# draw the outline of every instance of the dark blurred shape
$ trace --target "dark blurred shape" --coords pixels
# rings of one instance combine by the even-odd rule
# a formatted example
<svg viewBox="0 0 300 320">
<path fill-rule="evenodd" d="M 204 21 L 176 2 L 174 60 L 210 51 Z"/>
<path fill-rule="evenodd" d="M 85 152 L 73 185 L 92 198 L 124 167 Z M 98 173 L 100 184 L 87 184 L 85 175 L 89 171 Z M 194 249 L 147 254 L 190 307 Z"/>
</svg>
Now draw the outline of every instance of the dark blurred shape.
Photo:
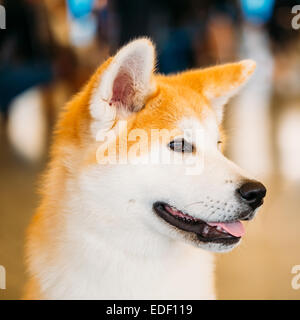
<svg viewBox="0 0 300 320">
<path fill-rule="evenodd" d="M 233 34 L 234 26 L 237 21 L 237 5 L 231 1 L 211 1 L 205 0 L 201 1 L 193 0 L 148 0 L 144 1 L 134 0 L 109 0 L 109 11 L 111 23 L 110 28 L 113 32 L 108 38 L 110 39 L 111 51 L 114 52 L 120 47 L 131 40 L 138 37 L 147 36 L 154 40 L 157 47 L 158 57 L 158 70 L 163 73 L 168 73 L 181 71 L 201 65 L 215 63 L 219 61 L 219 52 L 214 45 L 215 39 L 215 34 L 209 31 L 211 22 L 215 22 L 218 14 L 226 27 L 224 40 L 229 39 L 225 60 L 232 58 L 232 53 L 228 54 L 233 48 L 228 49 L 232 42 L 232 36 L 228 37 L 229 33 Z M 218 34 L 217 45 L 222 42 L 222 48 L 227 47 L 222 39 L 223 29 L 219 28 L 220 34 Z"/>
<path fill-rule="evenodd" d="M 275 51 L 283 51 L 284 47 L 288 46 L 293 42 L 299 38 L 299 30 L 293 29 L 291 23 L 293 16 L 292 11 L 292 7 L 300 4 L 300 0 L 276 0 L 272 16 L 267 26 L 273 45 Z"/>
<path fill-rule="evenodd" d="M 0 110 L 6 115 L 11 101 L 15 97 L 27 89 L 36 85 L 46 83 L 52 80 L 53 76 L 51 61 L 53 57 L 53 52 L 51 49 L 51 39 L 47 27 L 45 17 L 40 17 L 43 13 L 43 4 L 21 0 L 7 0 L 3 3 L 6 10 L 7 28 L 0 32 Z"/>
<path fill-rule="evenodd" d="M 113 37 L 111 45 L 113 51 L 132 39 L 142 36 L 147 36 L 154 40 L 157 46 L 158 56 L 158 68 L 161 72 L 166 73 L 183 70 L 194 66 L 193 48 L 193 38 L 195 34 L 195 20 L 199 1 L 194 1 L 190 0 L 184 1 L 175 0 L 171 1 L 167 0 L 160 1 L 156 0 L 150 1 L 145 1 L 133 0 L 129 1 L 119 0 L 112 0 L 109 2 L 115 26 L 118 31 Z"/>
</svg>

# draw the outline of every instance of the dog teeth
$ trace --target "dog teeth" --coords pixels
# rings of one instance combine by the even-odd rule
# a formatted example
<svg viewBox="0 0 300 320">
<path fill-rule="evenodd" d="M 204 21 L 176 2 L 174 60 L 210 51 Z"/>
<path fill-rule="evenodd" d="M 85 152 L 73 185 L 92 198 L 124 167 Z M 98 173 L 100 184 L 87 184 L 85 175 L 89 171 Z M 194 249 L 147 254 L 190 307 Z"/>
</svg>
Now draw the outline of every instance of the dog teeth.
<svg viewBox="0 0 300 320">
<path fill-rule="evenodd" d="M 221 227 L 219 226 L 217 226 L 216 229 L 220 232 L 225 233 L 229 233 Z"/>
<path fill-rule="evenodd" d="M 172 207 L 170 208 L 173 213 L 179 214 L 181 212 L 179 210 L 174 207 Z"/>
<path fill-rule="evenodd" d="M 202 232 L 203 235 L 208 235 L 208 234 L 210 230 L 211 229 L 207 226 L 205 226 Z"/>
<path fill-rule="evenodd" d="M 183 212 L 172 206 L 168 206 L 170 205 L 166 206 L 165 205 L 165 209 L 175 216 L 176 218 L 185 222 L 186 223 L 193 223 L 197 222 L 197 219 L 193 217 L 183 213 Z"/>
</svg>

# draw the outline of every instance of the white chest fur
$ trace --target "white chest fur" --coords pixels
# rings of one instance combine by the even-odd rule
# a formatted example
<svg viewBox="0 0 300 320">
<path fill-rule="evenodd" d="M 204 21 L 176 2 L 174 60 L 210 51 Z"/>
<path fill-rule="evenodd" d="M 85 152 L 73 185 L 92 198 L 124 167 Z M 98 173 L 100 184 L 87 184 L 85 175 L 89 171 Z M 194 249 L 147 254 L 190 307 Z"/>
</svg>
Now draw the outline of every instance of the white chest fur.
<svg viewBox="0 0 300 320">
<path fill-rule="evenodd" d="M 48 299 L 214 299 L 213 266 L 213 258 L 210 253 L 177 241 L 173 241 L 161 236 L 153 240 L 154 251 L 145 249 L 144 254 L 135 254 L 134 240 L 140 253 L 140 245 L 137 238 L 126 239 L 116 242 L 108 237 L 109 232 L 101 234 L 96 234 L 91 230 L 85 230 L 69 225 L 66 233 L 60 243 L 59 254 L 54 264 L 42 266 L 43 272 L 40 276 L 43 294 Z M 112 230 L 111 237 L 115 237 L 116 233 Z M 122 242 L 122 247 L 118 246 Z"/>
</svg>

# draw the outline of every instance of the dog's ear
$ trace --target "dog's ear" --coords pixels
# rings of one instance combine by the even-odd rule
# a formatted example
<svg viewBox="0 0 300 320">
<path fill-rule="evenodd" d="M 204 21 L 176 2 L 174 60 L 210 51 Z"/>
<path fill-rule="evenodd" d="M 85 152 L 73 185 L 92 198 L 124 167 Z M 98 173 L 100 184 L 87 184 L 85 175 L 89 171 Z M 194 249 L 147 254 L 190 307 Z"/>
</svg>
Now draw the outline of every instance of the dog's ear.
<svg viewBox="0 0 300 320">
<path fill-rule="evenodd" d="M 253 60 L 245 60 L 235 63 L 225 64 L 200 70 L 189 71 L 179 75 L 181 81 L 186 85 L 203 94 L 209 101 L 216 114 L 218 121 L 222 121 L 224 106 L 232 96 L 236 94 L 242 86 L 249 78 L 254 71 L 256 64 Z"/>
<path fill-rule="evenodd" d="M 131 42 L 125 46 L 108 62 L 108 66 L 100 76 L 91 98 L 90 108 L 92 117 L 97 121 L 105 122 L 114 120 L 117 115 L 124 115 L 141 110 L 147 98 L 154 90 L 154 84 L 152 77 L 155 65 L 155 50 L 153 45 L 150 40 L 143 38 Z"/>
</svg>

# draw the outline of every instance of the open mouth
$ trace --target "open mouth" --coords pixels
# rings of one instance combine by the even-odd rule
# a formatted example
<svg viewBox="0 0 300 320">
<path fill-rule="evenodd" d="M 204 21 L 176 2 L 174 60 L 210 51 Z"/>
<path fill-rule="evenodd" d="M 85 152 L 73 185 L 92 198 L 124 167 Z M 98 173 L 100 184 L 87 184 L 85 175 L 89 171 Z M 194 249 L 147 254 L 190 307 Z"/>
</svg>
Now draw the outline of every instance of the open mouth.
<svg viewBox="0 0 300 320">
<path fill-rule="evenodd" d="M 171 206 L 166 203 L 162 202 L 154 202 L 153 207 L 154 211 L 164 220 L 173 226 L 179 229 L 184 231 L 189 232 L 196 234 L 198 239 L 203 242 L 207 242 L 220 243 L 227 245 L 231 245 L 236 243 L 240 240 L 244 233 L 244 227 L 240 221 L 220 222 L 206 222 L 200 219 L 191 216 L 181 211 L 176 208 Z"/>
</svg>

